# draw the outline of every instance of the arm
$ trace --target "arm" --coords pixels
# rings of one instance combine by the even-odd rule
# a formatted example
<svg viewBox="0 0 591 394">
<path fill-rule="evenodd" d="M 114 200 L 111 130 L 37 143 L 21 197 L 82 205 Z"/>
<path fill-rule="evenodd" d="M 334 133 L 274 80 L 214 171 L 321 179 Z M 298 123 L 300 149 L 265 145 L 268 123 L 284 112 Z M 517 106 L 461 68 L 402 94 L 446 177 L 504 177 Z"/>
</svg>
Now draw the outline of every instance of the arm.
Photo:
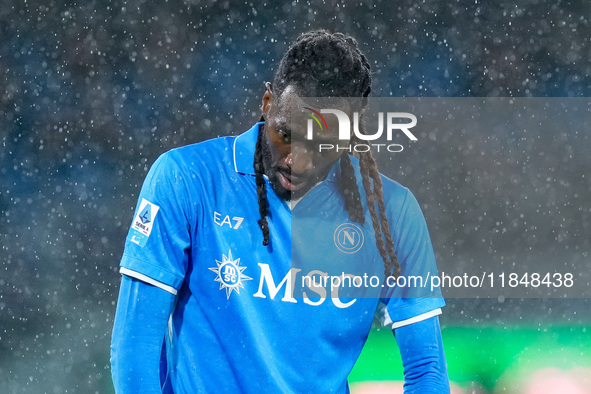
<svg viewBox="0 0 591 394">
<path fill-rule="evenodd" d="M 404 393 L 449 393 L 450 389 L 441 334 L 438 317 L 436 316 L 422 321 L 397 328 L 393 330 L 401 354 L 404 370 Z"/>
<path fill-rule="evenodd" d="M 111 355 L 112 375 L 116 393 L 135 393 L 162 392 L 160 383 L 159 370 L 160 359 L 164 337 L 175 298 L 172 294 L 159 288 L 123 275 L 113 330 L 111 345 Z"/>
</svg>

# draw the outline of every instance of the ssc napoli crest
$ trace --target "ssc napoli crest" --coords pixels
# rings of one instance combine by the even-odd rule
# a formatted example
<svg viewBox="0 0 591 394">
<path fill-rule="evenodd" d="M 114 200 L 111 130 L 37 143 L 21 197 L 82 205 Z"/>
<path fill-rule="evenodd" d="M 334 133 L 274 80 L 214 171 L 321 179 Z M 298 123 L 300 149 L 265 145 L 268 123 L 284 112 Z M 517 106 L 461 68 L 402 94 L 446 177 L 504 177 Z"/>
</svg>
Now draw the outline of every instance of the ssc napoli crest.
<svg viewBox="0 0 591 394">
<path fill-rule="evenodd" d="M 363 233 L 361 229 L 358 225 L 351 223 L 344 223 L 339 226 L 335 231 L 334 236 L 334 240 L 335 244 L 340 251 L 344 253 L 351 254 L 355 253 L 359 251 L 363 245 L 364 241 L 364 237 Z"/>
<path fill-rule="evenodd" d="M 225 289 L 228 300 L 234 289 L 239 295 L 239 289 L 244 288 L 243 281 L 252 280 L 252 278 L 243 274 L 243 271 L 248 267 L 240 267 L 240 258 L 233 260 L 230 249 L 228 256 L 222 254 L 222 261 L 215 260 L 217 267 L 207 268 L 217 274 L 217 276 L 214 280 L 220 283 L 219 289 Z"/>
</svg>

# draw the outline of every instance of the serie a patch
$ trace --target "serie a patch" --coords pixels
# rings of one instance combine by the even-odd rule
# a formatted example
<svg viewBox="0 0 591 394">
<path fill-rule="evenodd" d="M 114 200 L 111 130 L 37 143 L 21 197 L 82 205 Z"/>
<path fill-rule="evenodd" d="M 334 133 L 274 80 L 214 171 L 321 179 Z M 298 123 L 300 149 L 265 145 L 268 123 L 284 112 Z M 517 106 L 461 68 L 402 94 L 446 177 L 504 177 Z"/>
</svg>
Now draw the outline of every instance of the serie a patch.
<svg viewBox="0 0 591 394">
<path fill-rule="evenodd" d="M 133 222 L 128 236 L 128 240 L 142 247 L 146 244 L 152 230 L 155 219 L 160 207 L 152 203 L 145 199 L 142 199 L 138 210 Z"/>
</svg>

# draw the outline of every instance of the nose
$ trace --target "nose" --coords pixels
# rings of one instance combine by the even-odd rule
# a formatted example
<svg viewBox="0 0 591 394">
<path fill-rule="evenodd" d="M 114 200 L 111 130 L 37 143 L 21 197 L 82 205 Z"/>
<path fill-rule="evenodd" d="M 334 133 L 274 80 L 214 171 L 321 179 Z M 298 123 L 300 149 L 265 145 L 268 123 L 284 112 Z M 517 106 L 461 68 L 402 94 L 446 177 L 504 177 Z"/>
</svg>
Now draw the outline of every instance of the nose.
<svg viewBox="0 0 591 394">
<path fill-rule="evenodd" d="M 314 167 L 313 158 L 312 154 L 306 147 L 293 144 L 292 143 L 291 150 L 286 159 L 287 164 L 291 169 L 292 174 L 302 174 L 313 169 Z"/>
</svg>

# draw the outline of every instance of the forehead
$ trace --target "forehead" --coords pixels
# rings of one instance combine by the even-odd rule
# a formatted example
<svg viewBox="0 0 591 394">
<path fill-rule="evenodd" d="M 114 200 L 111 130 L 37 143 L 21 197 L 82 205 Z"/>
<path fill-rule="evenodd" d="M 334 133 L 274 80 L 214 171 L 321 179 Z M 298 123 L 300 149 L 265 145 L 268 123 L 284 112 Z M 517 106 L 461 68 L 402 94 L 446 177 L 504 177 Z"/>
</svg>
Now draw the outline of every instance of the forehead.
<svg viewBox="0 0 591 394">
<path fill-rule="evenodd" d="M 309 107 L 317 109 L 326 108 L 332 108 L 339 109 L 345 112 L 349 112 L 352 107 L 353 109 L 352 102 L 353 98 L 337 97 L 312 97 L 300 96 L 297 89 L 292 85 L 288 85 L 278 98 L 273 107 L 277 113 L 281 114 L 287 111 L 298 113 L 305 107 Z"/>
<path fill-rule="evenodd" d="M 289 130 L 293 137 L 303 136 L 306 133 L 308 122 L 312 120 L 314 128 L 314 134 L 320 131 L 316 126 L 320 119 L 322 124 L 326 124 L 331 131 L 328 135 L 325 130 L 319 137 L 322 139 L 330 139 L 338 135 L 338 120 L 335 115 L 327 114 L 320 114 L 322 109 L 338 109 L 348 114 L 351 121 L 353 118 L 352 106 L 346 98 L 318 98 L 304 97 L 300 96 L 295 88 L 290 84 L 281 94 L 272 105 L 269 113 L 271 122 L 274 127 Z M 311 114 L 317 114 L 313 118 Z"/>
<path fill-rule="evenodd" d="M 289 123 L 297 112 L 305 105 L 303 101 L 292 86 L 288 86 L 279 96 L 273 98 L 270 114 L 275 122 Z"/>
</svg>

